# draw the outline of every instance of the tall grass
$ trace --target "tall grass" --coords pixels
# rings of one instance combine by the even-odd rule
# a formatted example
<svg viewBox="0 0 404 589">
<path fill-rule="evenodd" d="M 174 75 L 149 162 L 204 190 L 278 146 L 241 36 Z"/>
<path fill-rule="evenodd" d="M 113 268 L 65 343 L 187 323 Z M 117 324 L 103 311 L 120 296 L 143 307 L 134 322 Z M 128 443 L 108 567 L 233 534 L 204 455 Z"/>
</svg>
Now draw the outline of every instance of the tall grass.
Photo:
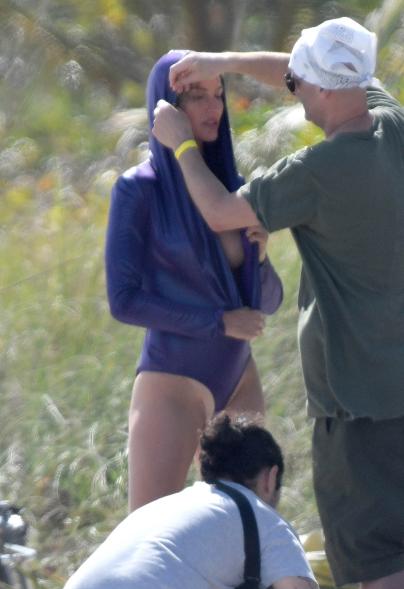
<svg viewBox="0 0 404 589">
<path fill-rule="evenodd" d="M 27 200 L 22 205 L 14 192 L 9 193 L 9 207 L 0 214 L 3 230 L 0 234 L 0 302 L 2 311 L 0 321 L 0 383 L 2 394 L 2 409 L 0 415 L 0 496 L 24 506 L 32 529 L 30 541 L 39 551 L 37 574 L 42 587 L 58 588 L 82 561 L 127 512 L 127 467 L 126 463 L 127 413 L 136 363 L 143 335 L 142 330 L 118 323 L 110 317 L 106 301 L 103 262 L 103 247 L 108 205 L 107 193 L 115 171 L 104 174 L 104 183 L 88 191 L 78 207 L 57 197 L 49 204 Z M 284 282 L 285 298 L 281 309 L 268 320 L 265 335 L 254 344 L 254 352 L 265 389 L 268 424 L 284 449 L 287 461 L 287 471 L 281 510 L 302 533 L 318 524 L 312 495 L 309 453 L 311 427 L 305 416 L 305 400 L 296 344 L 296 295 L 300 264 L 294 243 L 287 231 L 271 236 L 269 248 L 271 258 Z M 248 142 L 256 158 L 268 145 L 262 143 L 262 133 L 253 138 L 247 133 L 240 136 L 238 141 Z M 286 152 L 298 141 L 295 127 L 281 143 Z M 252 159 L 243 165 L 254 166 Z M 196 475 L 192 469 L 189 481 Z M 63 194 L 63 184 L 57 194 Z"/>
<path fill-rule="evenodd" d="M 69 222 L 62 232 L 56 231 L 44 240 L 41 228 L 25 228 L 24 232 L 11 232 L 3 242 L 1 266 L 7 268 L 7 278 L 1 286 L 1 369 L 2 408 L 0 419 L 0 496 L 24 506 L 35 532 L 30 541 L 39 549 L 42 586 L 61 587 L 64 580 L 103 537 L 125 515 L 127 478 L 126 461 L 127 413 L 136 360 L 142 339 L 142 330 L 121 325 L 110 318 L 105 297 L 103 265 L 103 226 L 81 225 Z M 284 281 L 285 301 L 280 311 L 269 319 L 265 335 L 253 346 L 264 385 L 268 406 L 268 424 L 284 448 L 288 466 L 282 510 L 304 532 L 316 518 L 311 492 L 309 460 L 309 427 L 304 416 L 304 397 L 295 341 L 295 295 L 299 265 L 296 250 L 287 233 L 271 237 L 272 258 Z"/>
</svg>

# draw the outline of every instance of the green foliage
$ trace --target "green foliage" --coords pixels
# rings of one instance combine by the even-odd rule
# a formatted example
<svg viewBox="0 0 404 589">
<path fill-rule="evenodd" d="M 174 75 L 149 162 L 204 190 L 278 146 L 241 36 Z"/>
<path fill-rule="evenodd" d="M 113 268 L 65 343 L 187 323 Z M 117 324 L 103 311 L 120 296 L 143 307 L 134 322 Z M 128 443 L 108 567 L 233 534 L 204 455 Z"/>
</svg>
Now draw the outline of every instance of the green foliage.
<svg viewBox="0 0 404 589">
<path fill-rule="evenodd" d="M 257 103 L 251 103 L 243 97 L 237 96 L 238 97 L 232 96 L 229 102 L 229 107 L 236 115 L 233 121 L 233 130 L 236 135 L 239 135 L 252 129 L 259 128 L 270 116 L 271 112 L 271 108 L 268 103 L 261 101 L 257 101 Z"/>
</svg>

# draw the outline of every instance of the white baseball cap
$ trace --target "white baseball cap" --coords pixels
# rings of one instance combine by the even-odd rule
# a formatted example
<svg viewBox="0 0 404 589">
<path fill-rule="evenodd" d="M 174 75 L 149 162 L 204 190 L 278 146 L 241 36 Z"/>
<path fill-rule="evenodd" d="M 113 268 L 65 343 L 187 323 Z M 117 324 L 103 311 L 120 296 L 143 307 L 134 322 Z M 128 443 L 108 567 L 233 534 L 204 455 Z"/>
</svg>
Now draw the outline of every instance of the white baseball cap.
<svg viewBox="0 0 404 589">
<path fill-rule="evenodd" d="M 357 87 L 365 88 L 373 83 L 373 76 L 376 65 L 377 37 L 375 33 L 371 32 L 353 20 L 347 17 L 328 20 L 317 26 L 302 30 L 301 36 L 295 44 L 292 50 L 289 63 L 289 67 L 295 75 L 310 83 L 326 89 L 337 89 Z"/>
</svg>

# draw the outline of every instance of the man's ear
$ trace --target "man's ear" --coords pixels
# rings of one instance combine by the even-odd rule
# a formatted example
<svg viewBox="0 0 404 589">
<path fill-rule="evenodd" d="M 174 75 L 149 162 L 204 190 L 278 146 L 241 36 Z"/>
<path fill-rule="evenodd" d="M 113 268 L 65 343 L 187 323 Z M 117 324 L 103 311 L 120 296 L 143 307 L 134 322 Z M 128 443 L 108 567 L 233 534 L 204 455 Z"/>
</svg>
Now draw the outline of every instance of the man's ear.
<svg viewBox="0 0 404 589">
<path fill-rule="evenodd" d="M 277 485 L 278 466 L 274 466 L 270 467 L 264 467 L 259 473 L 256 480 L 255 487 L 255 491 L 258 496 L 266 503 L 271 506 L 275 508 L 279 498 L 280 494 L 279 490 L 276 489 Z"/>
<path fill-rule="evenodd" d="M 275 496 L 276 492 L 278 471 L 279 469 L 277 465 L 275 465 L 268 469 L 267 470 L 267 475 L 266 480 L 268 493 L 270 493 L 271 497 Z"/>
<path fill-rule="evenodd" d="M 280 490 L 277 486 L 277 479 L 279 470 L 278 466 L 274 465 L 274 466 L 267 470 L 268 499 L 268 503 L 274 508 L 276 508 L 280 498 Z"/>
<path fill-rule="evenodd" d="M 332 93 L 332 91 L 331 90 L 320 87 L 319 90 L 319 91 L 322 95 L 325 98 L 329 98 Z"/>
</svg>

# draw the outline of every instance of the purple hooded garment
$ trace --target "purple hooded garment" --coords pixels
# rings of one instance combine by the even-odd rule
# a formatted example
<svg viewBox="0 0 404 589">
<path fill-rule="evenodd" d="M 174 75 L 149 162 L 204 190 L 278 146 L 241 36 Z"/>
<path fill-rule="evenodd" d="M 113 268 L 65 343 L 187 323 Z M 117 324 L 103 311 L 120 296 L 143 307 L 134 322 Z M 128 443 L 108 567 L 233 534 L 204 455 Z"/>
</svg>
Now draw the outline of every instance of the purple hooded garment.
<svg viewBox="0 0 404 589">
<path fill-rule="evenodd" d="M 273 314 L 282 301 L 282 285 L 268 260 L 259 265 L 257 244 L 251 244 L 241 231 L 245 259 L 241 267 L 232 271 L 218 236 L 208 226 L 190 199 L 178 164 L 171 150 L 161 145 L 149 131 L 150 159 L 121 175 L 113 189 L 106 243 L 106 268 L 108 296 L 112 315 L 118 320 L 147 328 L 137 372 L 148 370 L 181 375 L 196 379 L 209 388 L 215 399 L 216 411 L 224 407 L 243 373 L 251 354 L 249 343 L 223 336 L 222 311 L 247 306 Z M 235 191 L 243 182 L 236 169 L 225 102 L 225 106 L 216 141 L 204 144 L 204 157 L 208 166 L 229 191 Z M 150 130 L 153 123 L 153 112 L 158 99 L 164 99 L 173 104 L 178 96 L 169 88 L 168 77 L 169 67 L 183 57 L 186 51 L 170 51 L 156 63 L 148 79 L 147 98 Z"/>
</svg>

